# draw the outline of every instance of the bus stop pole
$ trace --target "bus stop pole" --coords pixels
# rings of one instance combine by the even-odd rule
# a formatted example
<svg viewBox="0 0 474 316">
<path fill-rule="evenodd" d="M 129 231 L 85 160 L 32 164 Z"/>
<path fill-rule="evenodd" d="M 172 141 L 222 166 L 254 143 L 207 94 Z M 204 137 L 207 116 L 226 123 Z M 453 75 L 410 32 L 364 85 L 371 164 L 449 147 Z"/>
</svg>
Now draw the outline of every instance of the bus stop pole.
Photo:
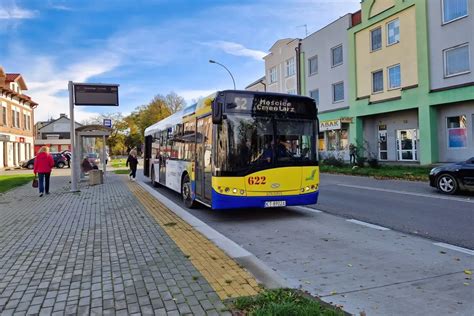
<svg viewBox="0 0 474 316">
<path fill-rule="evenodd" d="M 106 151 L 106 138 L 104 134 L 103 137 L 103 146 L 102 155 L 103 169 L 103 173 L 105 177 L 106 169 L 106 162 L 107 164 L 106 158 L 107 160 Z"/>
<path fill-rule="evenodd" d="M 75 127 L 74 109 L 73 82 L 69 81 L 68 85 L 69 95 L 70 122 L 70 130 L 71 150 L 72 154 L 71 161 L 71 187 L 70 192 L 78 192 L 77 183 L 77 174 L 76 170 L 78 166 L 77 163 L 78 158 L 76 150 L 75 142 L 76 138 Z"/>
</svg>

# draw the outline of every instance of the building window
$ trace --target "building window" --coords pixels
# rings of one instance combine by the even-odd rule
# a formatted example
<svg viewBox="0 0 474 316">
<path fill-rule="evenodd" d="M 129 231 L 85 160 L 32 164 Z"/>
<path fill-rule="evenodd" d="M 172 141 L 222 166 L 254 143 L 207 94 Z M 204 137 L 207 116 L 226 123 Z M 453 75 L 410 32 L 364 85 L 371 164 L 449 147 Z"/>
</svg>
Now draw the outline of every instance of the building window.
<svg viewBox="0 0 474 316">
<path fill-rule="evenodd" d="M 19 111 L 15 111 L 16 114 L 15 117 L 16 124 L 15 127 L 20 128 L 20 113 Z"/>
<path fill-rule="evenodd" d="M 314 99 L 317 106 L 319 105 L 319 89 L 314 89 L 316 90 L 312 90 L 309 92 L 310 96 L 310 97 Z"/>
<path fill-rule="evenodd" d="M 445 73 L 445 77 L 447 77 L 466 73 L 470 71 L 469 48 L 469 44 L 464 44 L 457 47 L 447 49 L 444 51 Z"/>
<path fill-rule="evenodd" d="M 289 89 L 287 92 L 287 94 L 296 94 L 296 89 Z"/>
<path fill-rule="evenodd" d="M 23 114 L 23 126 L 26 131 L 27 129 L 27 116 L 24 112 Z"/>
<path fill-rule="evenodd" d="M 272 67 L 270 70 L 270 83 L 274 83 L 277 82 L 277 69 L 276 67 Z"/>
<path fill-rule="evenodd" d="M 316 55 L 308 60 L 309 68 L 309 75 L 313 75 L 318 73 L 318 58 Z"/>
<path fill-rule="evenodd" d="M 388 88 L 391 89 L 396 89 L 401 87 L 401 76 L 400 65 L 398 64 L 399 65 L 392 66 L 388 68 Z"/>
<path fill-rule="evenodd" d="M 332 85 L 333 97 L 333 103 L 340 102 L 344 100 L 344 84 L 343 82 L 339 82 Z"/>
<path fill-rule="evenodd" d="M 11 125 L 12 127 L 16 127 L 16 118 L 15 120 L 16 114 L 16 112 L 13 108 L 11 111 L 12 116 L 11 114 Z"/>
<path fill-rule="evenodd" d="M 295 74 L 295 59 L 294 57 L 287 60 L 286 61 L 286 77 L 291 76 Z"/>
<path fill-rule="evenodd" d="M 447 124 L 448 144 L 448 148 L 467 148 L 467 119 L 466 115 L 461 115 L 459 116 L 447 117 Z"/>
<path fill-rule="evenodd" d="M 392 45 L 398 43 L 400 39 L 400 32 L 399 27 L 400 25 L 399 18 L 388 23 L 387 28 L 387 45 Z"/>
<path fill-rule="evenodd" d="M 381 27 L 379 27 L 371 31 L 371 51 L 375 51 L 381 49 L 382 45 L 382 36 Z"/>
<path fill-rule="evenodd" d="M 342 64 L 343 62 L 343 48 L 342 44 L 331 49 L 332 63 L 332 67 L 334 67 Z"/>
<path fill-rule="evenodd" d="M 443 0 L 443 23 L 446 23 L 459 19 L 468 15 L 468 7 L 467 0 Z"/>
<path fill-rule="evenodd" d="M 0 107 L 1 113 L 2 111 L 1 116 L 1 121 L 3 125 L 6 125 L 7 123 L 7 109 L 5 105 L 3 105 Z"/>
<path fill-rule="evenodd" d="M 372 92 L 375 93 L 382 92 L 384 88 L 383 87 L 383 71 L 381 70 L 379 70 L 372 73 Z"/>
</svg>

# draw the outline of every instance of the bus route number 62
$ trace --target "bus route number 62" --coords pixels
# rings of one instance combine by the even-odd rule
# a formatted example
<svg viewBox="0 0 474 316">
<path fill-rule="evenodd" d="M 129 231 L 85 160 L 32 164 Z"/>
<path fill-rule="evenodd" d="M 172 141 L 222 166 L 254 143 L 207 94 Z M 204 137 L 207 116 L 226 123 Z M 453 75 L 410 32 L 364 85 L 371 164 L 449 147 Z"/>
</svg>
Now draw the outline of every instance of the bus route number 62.
<svg viewBox="0 0 474 316">
<path fill-rule="evenodd" d="M 250 176 L 252 177 L 248 177 L 248 184 L 251 185 L 265 185 L 266 183 L 266 177 L 264 176 Z"/>
</svg>

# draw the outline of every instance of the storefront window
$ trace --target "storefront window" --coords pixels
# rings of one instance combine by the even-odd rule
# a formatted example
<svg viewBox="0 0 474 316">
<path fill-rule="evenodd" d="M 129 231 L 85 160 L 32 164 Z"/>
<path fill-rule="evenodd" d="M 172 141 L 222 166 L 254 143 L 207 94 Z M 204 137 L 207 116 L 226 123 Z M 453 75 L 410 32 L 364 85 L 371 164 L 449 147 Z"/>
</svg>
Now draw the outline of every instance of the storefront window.
<svg viewBox="0 0 474 316">
<path fill-rule="evenodd" d="M 447 117 L 447 126 L 448 144 L 448 148 L 463 148 L 467 147 L 467 119 L 466 115 Z"/>
<path fill-rule="evenodd" d="M 325 151 L 326 149 L 324 138 L 324 132 L 320 132 L 318 136 L 318 150 L 321 151 Z"/>
<path fill-rule="evenodd" d="M 339 132 L 339 150 L 344 150 L 348 148 L 348 130 L 346 129 L 341 129 Z"/>
<path fill-rule="evenodd" d="M 327 150 L 329 151 L 333 151 L 337 149 L 337 130 L 332 130 L 327 132 Z"/>
</svg>

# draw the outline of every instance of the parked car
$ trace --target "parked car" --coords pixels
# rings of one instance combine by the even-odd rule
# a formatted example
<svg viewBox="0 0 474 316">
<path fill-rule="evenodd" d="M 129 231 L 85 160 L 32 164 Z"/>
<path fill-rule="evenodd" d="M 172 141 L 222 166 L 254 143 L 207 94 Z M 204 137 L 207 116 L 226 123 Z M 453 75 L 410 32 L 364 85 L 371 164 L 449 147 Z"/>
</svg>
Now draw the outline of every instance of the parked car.
<svg viewBox="0 0 474 316">
<path fill-rule="evenodd" d="M 67 163 L 66 157 L 62 154 L 62 153 L 54 152 L 50 154 L 54 157 L 53 158 L 55 165 L 56 168 L 63 168 Z M 21 167 L 31 169 L 35 168 L 34 167 L 34 163 L 35 157 L 33 158 L 29 159 L 31 160 L 24 161 L 21 163 Z"/>
<path fill-rule="evenodd" d="M 429 177 L 431 186 L 438 188 L 439 191 L 446 194 L 453 194 L 461 190 L 470 191 L 474 191 L 474 156 L 466 161 L 449 164 L 433 168 L 430 172 Z"/>
<path fill-rule="evenodd" d="M 97 153 L 89 153 L 86 155 L 90 163 L 93 165 L 99 166 L 100 165 L 100 161 L 99 156 Z"/>
</svg>

